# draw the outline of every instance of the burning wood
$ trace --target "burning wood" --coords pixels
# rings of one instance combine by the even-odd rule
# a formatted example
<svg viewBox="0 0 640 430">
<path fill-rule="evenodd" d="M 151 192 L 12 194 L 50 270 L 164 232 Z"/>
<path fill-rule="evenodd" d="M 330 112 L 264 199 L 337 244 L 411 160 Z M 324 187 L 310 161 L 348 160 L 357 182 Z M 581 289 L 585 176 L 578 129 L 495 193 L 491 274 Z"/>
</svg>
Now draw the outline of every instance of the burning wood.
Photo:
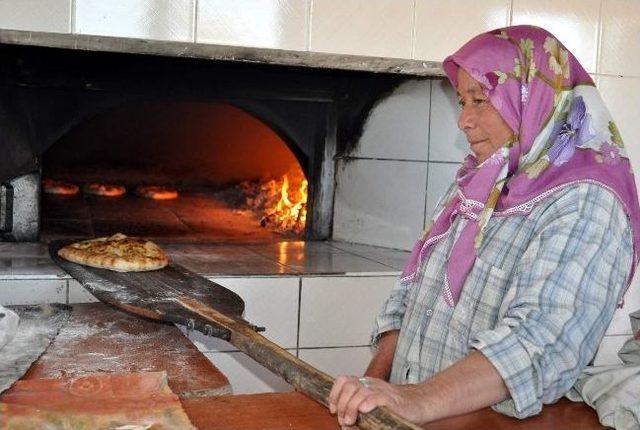
<svg viewBox="0 0 640 430">
<path fill-rule="evenodd" d="M 261 226 L 265 227 L 270 226 L 281 232 L 292 232 L 299 235 L 304 232 L 306 221 L 308 189 L 308 183 L 306 179 L 301 179 L 290 183 L 288 175 L 284 175 L 280 180 L 275 179 L 261 184 L 243 182 L 241 186 L 247 196 L 246 203 L 252 209 L 262 213 Z"/>
</svg>

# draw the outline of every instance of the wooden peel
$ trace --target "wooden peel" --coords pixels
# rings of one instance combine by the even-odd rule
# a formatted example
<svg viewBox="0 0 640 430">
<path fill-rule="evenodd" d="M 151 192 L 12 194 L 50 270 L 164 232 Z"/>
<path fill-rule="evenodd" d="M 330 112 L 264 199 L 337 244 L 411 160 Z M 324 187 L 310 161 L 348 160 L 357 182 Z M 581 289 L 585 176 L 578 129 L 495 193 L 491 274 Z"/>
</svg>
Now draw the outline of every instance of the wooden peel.
<svg viewBox="0 0 640 430">
<path fill-rule="evenodd" d="M 297 389 L 327 407 L 328 396 L 335 380 L 296 357 L 258 333 L 257 328 L 243 319 L 244 302 L 237 294 L 176 264 L 172 264 L 160 270 L 145 272 L 131 272 L 123 273 L 76 264 L 60 258 L 57 254 L 58 249 L 75 241 L 53 241 L 49 247 L 51 258 L 100 300 L 135 314 L 149 318 L 186 325 L 205 334 L 226 340 L 259 363 L 280 376 Z M 357 425 L 363 429 L 419 429 L 419 427 L 405 420 L 384 407 L 379 407 L 368 413 L 359 415 Z"/>
</svg>

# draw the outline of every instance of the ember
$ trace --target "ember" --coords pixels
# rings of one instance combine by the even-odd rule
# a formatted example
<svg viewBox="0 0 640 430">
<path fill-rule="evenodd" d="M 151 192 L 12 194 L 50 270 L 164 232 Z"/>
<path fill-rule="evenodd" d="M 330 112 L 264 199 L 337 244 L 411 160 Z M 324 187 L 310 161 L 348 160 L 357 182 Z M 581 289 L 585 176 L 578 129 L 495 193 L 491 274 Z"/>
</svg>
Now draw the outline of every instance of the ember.
<svg viewBox="0 0 640 430">
<path fill-rule="evenodd" d="M 300 234 L 304 232 L 306 221 L 307 207 L 308 181 L 293 174 L 290 182 L 289 175 L 284 175 L 280 180 L 275 179 L 259 184 L 245 182 L 240 184 L 247 196 L 246 202 L 249 207 L 262 213 L 261 226 L 271 226 L 279 232 Z"/>
</svg>

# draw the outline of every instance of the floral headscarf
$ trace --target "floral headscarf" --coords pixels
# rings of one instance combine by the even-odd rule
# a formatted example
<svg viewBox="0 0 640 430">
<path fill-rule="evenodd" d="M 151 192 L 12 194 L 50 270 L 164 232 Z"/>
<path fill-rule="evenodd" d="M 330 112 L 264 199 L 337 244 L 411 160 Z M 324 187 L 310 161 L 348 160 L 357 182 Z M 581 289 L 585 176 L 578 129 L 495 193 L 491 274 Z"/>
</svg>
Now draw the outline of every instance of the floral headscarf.
<svg viewBox="0 0 640 430">
<path fill-rule="evenodd" d="M 462 216 L 469 219 L 452 248 L 445 275 L 444 298 L 451 307 L 457 303 L 465 280 L 473 266 L 483 239 L 483 232 L 492 216 L 526 215 L 541 201 L 557 191 L 580 182 L 596 183 L 612 191 L 623 206 L 632 226 L 634 249 L 633 265 L 628 281 L 632 278 L 638 259 L 638 246 L 640 242 L 640 211 L 633 174 L 621 137 L 592 80 L 576 59 L 552 34 L 541 28 L 530 26 L 514 26 L 478 35 L 444 61 L 443 67 L 453 86 L 457 88 L 457 72 L 460 67 L 481 83 L 489 100 L 512 130 L 514 136 L 479 166 L 472 155 L 467 157 L 457 174 L 457 193 L 435 217 L 414 248 L 402 274 L 402 282 L 412 282 L 424 258 L 438 241 L 447 236 L 455 216 Z"/>
</svg>

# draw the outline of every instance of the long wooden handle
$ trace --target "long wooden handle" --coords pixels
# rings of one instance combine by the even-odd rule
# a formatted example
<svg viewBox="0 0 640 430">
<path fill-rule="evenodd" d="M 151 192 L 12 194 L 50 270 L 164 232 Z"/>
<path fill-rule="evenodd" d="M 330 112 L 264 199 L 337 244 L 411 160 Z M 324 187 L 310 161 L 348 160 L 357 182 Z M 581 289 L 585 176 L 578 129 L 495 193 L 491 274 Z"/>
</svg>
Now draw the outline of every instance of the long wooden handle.
<svg viewBox="0 0 640 430">
<path fill-rule="evenodd" d="M 244 322 L 227 316 L 220 312 L 191 298 L 182 297 L 176 300 L 180 305 L 207 320 L 230 331 L 231 335 L 230 342 L 240 350 L 273 372 L 279 375 L 289 383 L 304 393 L 325 406 L 328 406 L 328 397 L 334 381 L 332 377 L 320 371 L 294 356 L 255 331 Z M 408 429 L 417 430 L 419 427 L 405 420 L 384 407 L 379 407 L 368 413 L 359 415 L 357 425 L 363 429 Z"/>
</svg>

